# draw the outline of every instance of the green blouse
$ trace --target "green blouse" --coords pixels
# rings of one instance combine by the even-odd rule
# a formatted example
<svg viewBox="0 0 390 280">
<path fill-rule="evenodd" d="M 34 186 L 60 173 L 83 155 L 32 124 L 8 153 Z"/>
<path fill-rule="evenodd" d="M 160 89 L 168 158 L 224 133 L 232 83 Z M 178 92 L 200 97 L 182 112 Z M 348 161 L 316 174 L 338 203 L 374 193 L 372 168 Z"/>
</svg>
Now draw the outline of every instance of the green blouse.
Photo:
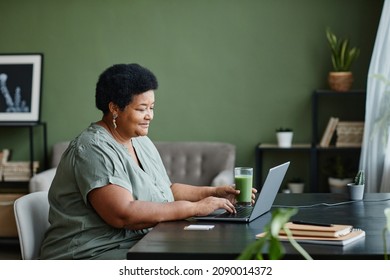
<svg viewBox="0 0 390 280">
<path fill-rule="evenodd" d="M 142 168 L 138 166 L 130 156 L 126 148 L 114 140 L 112 136 L 102 127 L 93 123 L 76 138 L 72 141 L 64 153 L 49 191 L 49 201 L 50 205 L 49 220 L 51 225 L 46 233 L 41 250 L 41 259 L 125 259 L 127 250 L 147 233 L 148 229 L 142 230 L 131 230 L 114 228 L 103 221 L 88 202 L 87 195 L 92 189 L 99 188 L 111 183 L 122 187 L 128 190 L 136 200 L 159 202 L 170 202 L 174 200 L 173 195 L 170 188 L 171 184 L 157 149 L 147 136 L 133 138 L 132 142 Z"/>
</svg>

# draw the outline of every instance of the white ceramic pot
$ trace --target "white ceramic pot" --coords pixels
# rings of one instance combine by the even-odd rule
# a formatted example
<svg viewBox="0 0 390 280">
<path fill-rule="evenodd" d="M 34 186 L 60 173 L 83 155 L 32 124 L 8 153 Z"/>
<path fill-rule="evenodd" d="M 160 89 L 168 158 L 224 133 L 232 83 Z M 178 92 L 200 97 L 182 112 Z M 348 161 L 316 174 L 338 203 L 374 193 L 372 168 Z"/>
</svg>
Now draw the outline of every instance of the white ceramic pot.
<svg viewBox="0 0 390 280">
<path fill-rule="evenodd" d="M 330 191 L 333 193 L 346 193 L 347 191 L 347 184 L 352 182 L 354 180 L 351 178 L 342 178 L 344 179 L 330 177 L 328 178 L 328 182 L 330 189 Z"/>
<path fill-rule="evenodd" d="M 304 187 L 304 183 L 288 183 L 288 189 L 289 189 L 291 193 L 303 193 Z"/>
<path fill-rule="evenodd" d="M 278 146 L 282 148 L 289 148 L 292 146 L 293 132 L 287 131 L 285 132 L 277 132 L 276 134 Z"/>
<path fill-rule="evenodd" d="M 356 185 L 353 183 L 349 183 L 348 186 L 349 195 L 351 200 L 362 200 L 364 195 L 364 185 Z"/>
</svg>

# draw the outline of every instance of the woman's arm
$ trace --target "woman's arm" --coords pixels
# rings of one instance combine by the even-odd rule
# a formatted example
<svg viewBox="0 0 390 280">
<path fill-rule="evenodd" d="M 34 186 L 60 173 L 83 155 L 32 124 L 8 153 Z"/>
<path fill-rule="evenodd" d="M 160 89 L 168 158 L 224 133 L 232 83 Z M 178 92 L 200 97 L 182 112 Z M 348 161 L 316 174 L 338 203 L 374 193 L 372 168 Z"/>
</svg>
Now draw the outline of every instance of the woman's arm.
<svg viewBox="0 0 390 280">
<path fill-rule="evenodd" d="M 185 200 L 195 202 L 210 196 L 220 197 L 229 199 L 233 203 L 235 203 L 235 198 L 240 192 L 231 186 L 220 186 L 216 187 L 204 186 L 195 186 L 178 183 L 171 184 L 171 190 L 173 194 L 176 201 Z"/>
<path fill-rule="evenodd" d="M 185 219 L 190 217 L 207 215 L 219 208 L 223 208 L 230 212 L 234 212 L 234 206 L 228 199 L 209 196 L 196 202 L 182 200 L 166 203 L 159 203 L 135 200 L 129 191 L 117 185 L 109 185 L 93 190 L 88 194 L 89 201 L 100 217 L 107 223 L 112 226 L 117 228 L 142 229 L 151 227 L 160 222 Z"/>
</svg>

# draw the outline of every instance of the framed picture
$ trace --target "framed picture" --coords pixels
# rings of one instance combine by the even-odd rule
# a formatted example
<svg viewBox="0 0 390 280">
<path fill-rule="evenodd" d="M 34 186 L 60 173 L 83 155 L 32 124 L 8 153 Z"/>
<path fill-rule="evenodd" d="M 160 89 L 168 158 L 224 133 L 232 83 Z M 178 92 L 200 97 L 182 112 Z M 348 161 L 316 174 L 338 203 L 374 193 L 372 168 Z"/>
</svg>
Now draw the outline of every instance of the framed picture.
<svg viewBox="0 0 390 280">
<path fill-rule="evenodd" d="M 0 122 L 39 122 L 40 120 L 41 83 L 42 79 L 42 72 L 43 54 L 0 54 Z"/>
</svg>

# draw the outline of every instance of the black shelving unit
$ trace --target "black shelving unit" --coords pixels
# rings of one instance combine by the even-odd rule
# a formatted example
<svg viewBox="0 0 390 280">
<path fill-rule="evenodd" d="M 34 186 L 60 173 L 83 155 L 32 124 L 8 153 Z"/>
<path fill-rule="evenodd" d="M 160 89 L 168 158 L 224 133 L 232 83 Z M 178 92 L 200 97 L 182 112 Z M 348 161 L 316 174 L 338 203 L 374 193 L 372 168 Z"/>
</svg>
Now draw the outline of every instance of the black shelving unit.
<svg viewBox="0 0 390 280">
<path fill-rule="evenodd" d="M 359 147 L 336 147 L 333 141 L 329 147 L 320 147 L 319 143 L 328 121 L 331 116 L 336 116 L 343 121 L 364 121 L 365 113 L 365 102 L 366 94 L 364 90 L 354 90 L 346 92 L 337 92 L 329 90 L 315 90 L 312 95 L 312 138 L 309 144 L 294 145 L 290 148 L 280 148 L 273 144 L 260 144 L 256 146 L 255 153 L 255 180 L 256 186 L 261 186 L 263 169 L 263 159 L 265 153 L 277 153 L 286 155 L 286 161 L 288 153 L 300 153 L 305 154 L 308 159 L 309 171 L 310 175 L 308 188 L 310 192 L 327 192 L 328 188 L 324 184 L 323 176 L 320 166 L 320 162 L 324 157 L 329 156 L 338 155 L 342 157 L 352 157 L 356 166 L 352 167 L 357 169 L 361 148 Z"/>
<path fill-rule="evenodd" d="M 46 169 L 48 165 L 47 160 L 47 127 L 45 122 L 0 122 L 0 127 L 8 127 L 18 129 L 26 129 L 28 132 L 29 154 L 29 157 L 31 172 L 33 175 L 33 164 L 35 155 L 34 146 L 35 148 L 34 139 L 34 129 L 41 128 L 43 139 L 42 143 L 43 151 L 43 169 Z M 8 192 L 12 193 L 25 192 L 28 187 L 28 182 L 8 182 L 0 181 L 0 192 L 3 193 Z"/>
<path fill-rule="evenodd" d="M 264 155 L 268 153 L 290 155 L 297 153 L 304 154 L 311 159 L 312 155 L 312 151 L 311 144 L 293 144 L 291 148 L 280 148 L 275 144 L 264 144 L 260 143 L 256 146 L 255 153 L 255 186 L 260 189 L 262 185 L 265 178 L 264 179 L 262 174 L 264 169 L 263 165 L 263 161 Z M 290 160 L 286 156 L 286 161 Z M 310 182 L 310 186 L 313 184 Z"/>
</svg>

